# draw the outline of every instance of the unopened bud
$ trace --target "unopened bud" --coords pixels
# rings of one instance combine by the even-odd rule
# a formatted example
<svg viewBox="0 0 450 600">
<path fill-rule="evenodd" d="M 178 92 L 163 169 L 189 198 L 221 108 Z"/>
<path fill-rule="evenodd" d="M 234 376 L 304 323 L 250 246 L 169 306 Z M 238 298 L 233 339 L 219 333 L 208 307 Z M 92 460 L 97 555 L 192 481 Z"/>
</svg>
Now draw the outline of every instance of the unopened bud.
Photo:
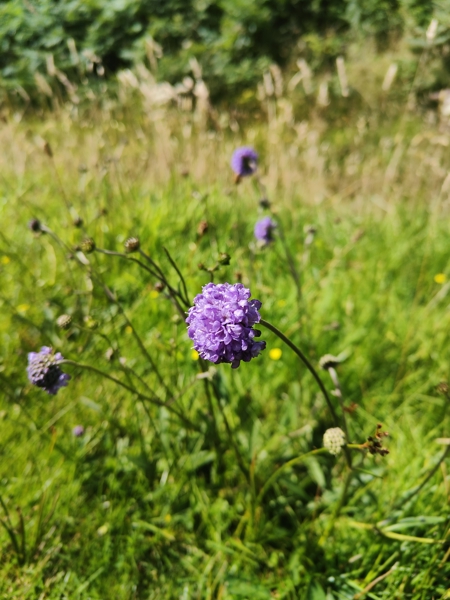
<svg viewBox="0 0 450 600">
<path fill-rule="evenodd" d="M 127 239 L 124 245 L 125 247 L 125 251 L 128 253 L 132 253 L 138 251 L 140 247 L 140 242 L 138 238 L 136 237 L 129 237 L 131 238 Z"/>
<path fill-rule="evenodd" d="M 65 330 L 69 329 L 70 326 L 72 322 L 72 318 L 70 315 L 64 314 L 58 317 L 56 321 L 57 326 L 62 329 Z"/>
<path fill-rule="evenodd" d="M 225 253 L 220 253 L 219 256 L 218 260 L 219 264 L 226 266 L 230 264 L 231 258 L 229 254 Z"/>
<path fill-rule="evenodd" d="M 33 218 L 33 219 L 29 221 L 28 226 L 30 230 L 36 233 L 41 232 L 42 232 L 42 229 L 41 224 L 39 220 L 35 218 Z"/>
<path fill-rule="evenodd" d="M 85 254 L 91 254 L 89 253 L 95 252 L 94 251 L 96 247 L 95 241 L 91 238 L 86 238 L 81 242 L 80 246 L 80 250 Z"/>
<path fill-rule="evenodd" d="M 98 327 L 98 323 L 95 319 L 88 315 L 84 317 L 84 321 L 87 328 L 88 327 L 90 329 L 95 329 Z"/>
<path fill-rule="evenodd" d="M 208 222 L 205 220 L 201 220 L 197 228 L 197 233 L 199 237 L 202 237 L 208 230 L 208 226 L 209 228 Z"/>
</svg>

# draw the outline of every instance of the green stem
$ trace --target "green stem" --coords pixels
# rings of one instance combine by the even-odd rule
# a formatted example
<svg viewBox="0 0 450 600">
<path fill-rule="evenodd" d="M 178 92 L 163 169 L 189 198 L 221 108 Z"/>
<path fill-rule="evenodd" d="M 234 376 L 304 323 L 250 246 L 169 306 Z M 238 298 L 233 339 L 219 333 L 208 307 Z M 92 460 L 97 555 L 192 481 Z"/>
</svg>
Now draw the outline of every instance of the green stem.
<svg viewBox="0 0 450 600">
<path fill-rule="evenodd" d="M 326 448 L 320 448 L 311 451 L 307 453 L 301 455 L 285 463 L 280 467 L 272 473 L 272 474 L 268 479 L 261 490 L 256 500 L 256 506 L 260 503 L 266 493 L 280 475 L 286 470 L 295 465 L 300 463 L 304 460 L 312 456 L 329 453 Z"/>
<path fill-rule="evenodd" d="M 146 396 L 134 388 L 126 384 L 120 380 L 90 365 L 78 363 L 70 360 L 64 360 L 59 363 L 62 364 L 66 364 L 92 371 L 101 376 L 111 381 L 137 396 L 139 399 L 148 401 L 160 407 L 165 408 L 174 414 L 188 427 L 197 431 L 201 430 L 193 423 L 172 406 L 155 397 Z"/>
<path fill-rule="evenodd" d="M 336 426 L 340 426 L 340 424 L 337 415 L 324 385 L 313 366 L 299 348 L 277 328 L 265 320 L 261 319 L 259 323 L 271 331 L 276 335 L 293 350 L 311 373 L 319 386 L 321 391 L 324 396 Z"/>
</svg>

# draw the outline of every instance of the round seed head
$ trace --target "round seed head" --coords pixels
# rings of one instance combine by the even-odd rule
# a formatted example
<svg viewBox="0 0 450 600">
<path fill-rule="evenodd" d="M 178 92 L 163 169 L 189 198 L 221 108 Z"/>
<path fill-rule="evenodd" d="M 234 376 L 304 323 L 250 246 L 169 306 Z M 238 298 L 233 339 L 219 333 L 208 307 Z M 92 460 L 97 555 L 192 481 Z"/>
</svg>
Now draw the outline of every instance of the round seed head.
<svg viewBox="0 0 450 600">
<path fill-rule="evenodd" d="M 70 326 L 72 322 L 72 318 L 70 315 L 64 314 L 59 316 L 56 322 L 57 326 L 62 329 L 65 330 L 69 329 Z"/>
<path fill-rule="evenodd" d="M 325 431 L 323 438 L 323 446 L 332 454 L 336 456 L 340 453 L 342 448 L 346 443 L 345 439 L 345 435 L 342 429 L 338 427 L 334 428 L 331 428 Z"/>
</svg>

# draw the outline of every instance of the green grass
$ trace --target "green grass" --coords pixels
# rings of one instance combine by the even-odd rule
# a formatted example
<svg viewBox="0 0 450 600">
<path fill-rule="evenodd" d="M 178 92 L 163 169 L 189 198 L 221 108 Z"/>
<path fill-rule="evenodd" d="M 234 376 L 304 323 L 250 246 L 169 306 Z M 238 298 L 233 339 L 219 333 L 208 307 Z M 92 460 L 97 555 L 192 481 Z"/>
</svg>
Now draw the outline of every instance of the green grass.
<svg viewBox="0 0 450 600">
<path fill-rule="evenodd" d="M 1 284 L 1 495 L 4 500 L 0 589 L 3 598 L 290 599 L 410 598 L 428 600 L 448 597 L 450 477 L 439 438 L 449 438 L 448 396 L 438 393 L 438 383 L 449 381 L 449 284 L 434 282 L 436 273 L 450 276 L 447 174 L 450 167 L 445 136 L 416 115 L 386 121 L 365 109 L 329 123 L 316 114 L 304 123 L 284 119 L 281 102 L 277 120 L 247 127 L 244 135 L 232 134 L 227 128 L 207 130 L 191 114 L 136 110 L 130 115 L 113 108 L 81 117 L 64 110 L 43 120 L 15 121 L 11 115 L 2 126 L 0 270 Z M 263 303 L 261 314 L 298 344 L 315 366 L 324 353 L 348 355 L 338 370 L 346 406 L 358 405 L 347 417 L 352 442 L 363 443 L 380 422 L 389 433 L 387 458 L 368 454 L 349 480 L 345 458 L 320 453 L 284 470 L 259 503 L 254 500 L 277 467 L 321 445 L 324 431 L 334 425 L 314 380 L 292 352 L 267 330 L 262 331 L 269 348 L 258 358 L 236 370 L 220 364 L 205 387 L 183 323 L 164 293 L 155 291 L 155 280 L 133 262 L 95 252 L 84 257 L 73 248 L 89 235 L 99 248 L 122 251 L 125 239 L 137 234 L 145 251 L 159 263 L 176 288 L 178 277 L 163 251 L 166 247 L 185 277 L 191 299 L 210 278 L 198 265 L 214 266 L 221 251 L 231 255 L 231 263 L 215 272 L 215 282 L 242 280 Z M 94 373 L 67 365 L 73 380 L 53 398 L 27 383 L 27 353 L 50 344 L 66 357 L 102 370 L 141 390 L 172 402 L 196 427 L 192 430 L 167 408 L 154 407 Z M 249 179 L 235 187 L 228 164 L 234 146 L 251 143 L 261 152 L 261 175 L 301 277 L 302 295 L 299 300 L 279 234 L 273 246 L 258 250 L 253 241 L 253 225 L 260 214 L 258 185 Z M 65 248 L 49 235 L 34 235 L 26 225 L 36 216 L 64 242 Z M 74 320 L 68 332 L 57 328 L 56 318 L 67 312 Z M 312 244 L 305 250 L 306 224 L 318 228 Z M 70 431 L 83 423 L 86 435 L 76 439 Z M 270 359 L 270 348 L 282 348 L 281 360 Z M 206 219 L 208 231 L 199 237 L 198 224 Z M 76 214 L 84 219 L 82 228 L 72 226 Z M 223 416 L 229 421 L 234 443 L 230 442 Z M 322 370 L 321 377 L 331 391 L 331 378 Z M 51 145 L 53 159 L 43 149 L 44 139 Z M 117 303 L 108 298 L 104 285 L 116 295 Z M 161 373 L 162 384 L 145 353 Z M 235 448 L 246 473 L 240 470 Z"/>
</svg>

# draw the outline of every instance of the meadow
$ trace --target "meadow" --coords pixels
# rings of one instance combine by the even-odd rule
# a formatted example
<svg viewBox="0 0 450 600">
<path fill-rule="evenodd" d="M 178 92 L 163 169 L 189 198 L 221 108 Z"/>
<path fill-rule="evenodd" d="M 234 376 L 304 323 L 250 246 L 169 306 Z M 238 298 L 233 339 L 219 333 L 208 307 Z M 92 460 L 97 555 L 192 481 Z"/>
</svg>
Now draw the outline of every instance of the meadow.
<svg viewBox="0 0 450 600">
<path fill-rule="evenodd" d="M 384 78 L 390 60 L 380 63 L 379 75 L 367 73 L 356 60 L 348 67 L 349 93 L 344 94 L 342 69 L 335 89 L 327 80 L 288 82 L 276 68 L 267 74 L 253 115 L 211 109 L 199 77 L 194 97 L 187 82 L 182 91 L 156 83 L 144 73 L 123 72 L 117 99 L 98 93 L 87 107 L 53 98 L 53 112 L 5 108 L 0 125 L 1 230 L 0 234 L 1 524 L 0 594 L 7 599 L 307 599 L 450 599 L 449 332 L 450 125 L 434 106 L 411 104 L 412 93 L 400 99 Z M 262 304 L 259 314 L 299 347 L 325 386 L 334 415 L 311 372 L 272 330 L 257 325 L 267 346 L 257 357 L 234 368 L 201 360 L 187 335 L 186 310 L 208 282 L 243 283 Z M 50 346 L 67 360 L 60 368 L 72 378 L 53 396 L 27 379 L 27 354 Z M 259 153 L 257 172 L 237 181 L 229 164 L 234 150 L 248 145 Z M 324 433 L 337 425 L 347 430 L 347 445 L 335 456 L 322 446 Z M 255 222 L 268 215 L 276 225 L 271 243 L 259 244 L 254 235 Z M 320 358 L 334 354 L 333 369 L 320 369 Z"/>
</svg>

